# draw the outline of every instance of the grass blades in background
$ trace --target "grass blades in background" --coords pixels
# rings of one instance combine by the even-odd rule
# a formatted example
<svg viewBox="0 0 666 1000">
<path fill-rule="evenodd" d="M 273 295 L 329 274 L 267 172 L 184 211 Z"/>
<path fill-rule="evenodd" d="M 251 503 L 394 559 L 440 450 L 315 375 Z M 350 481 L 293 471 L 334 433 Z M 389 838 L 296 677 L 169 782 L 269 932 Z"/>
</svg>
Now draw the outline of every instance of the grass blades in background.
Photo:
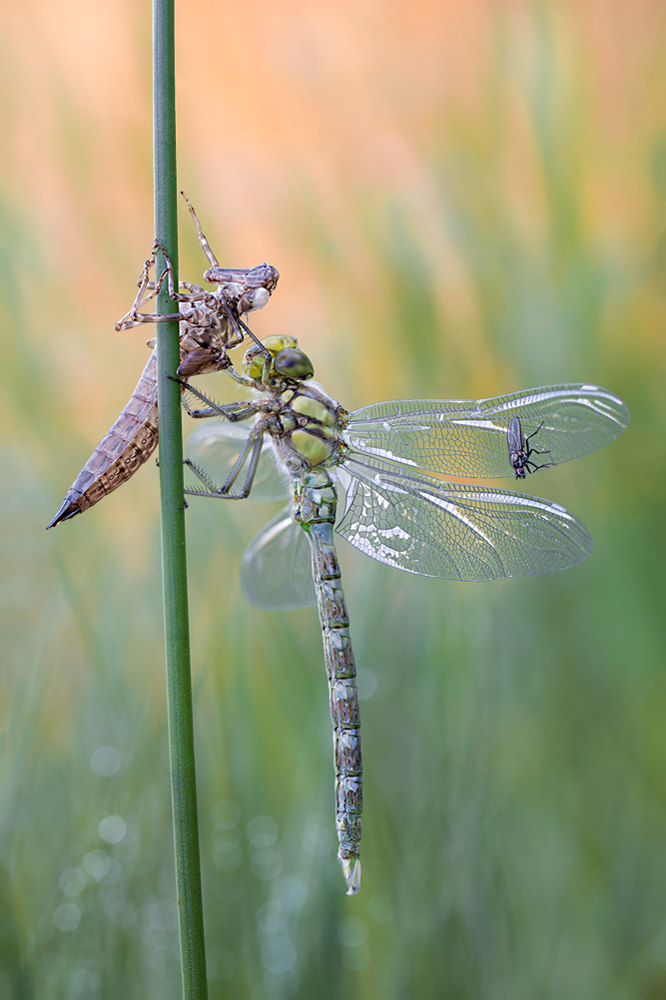
<svg viewBox="0 0 666 1000">
<path fill-rule="evenodd" d="M 664 670 L 663 498 L 663 290 L 658 252 L 664 193 L 652 180 L 663 131 L 647 90 L 624 125 L 622 153 L 611 158 L 604 129 L 576 84 L 589 63 L 610 88 L 615 79 L 562 43 L 562 5 L 541 5 L 551 11 L 554 52 L 534 60 L 531 78 L 518 57 L 498 61 L 493 84 L 498 100 L 477 106 L 453 97 L 414 139 L 422 200 L 381 176 L 371 190 L 349 179 L 335 217 L 305 189 L 274 195 L 283 233 L 289 227 L 317 293 L 322 323 L 309 324 L 301 280 L 284 268 L 275 300 L 257 320 L 262 335 L 281 331 L 280 295 L 325 388 L 351 408 L 379 399 L 422 395 L 476 397 L 559 380 L 591 379 L 618 391 L 632 408 L 632 426 L 611 448 L 530 479 L 529 488 L 562 502 L 586 522 L 596 542 L 591 560 L 567 574 L 481 586 L 421 580 L 381 567 L 339 545 L 359 669 L 367 672 L 363 710 L 367 784 L 363 892 L 347 900 L 336 869 L 326 685 L 314 612 L 267 616 L 243 603 L 237 576 L 244 544 L 273 512 L 263 504 L 205 505 L 188 511 L 195 703 L 201 789 L 202 857 L 211 999 L 530 1000 L 543 994 L 556 1000 L 657 1000 L 666 990 Z M 6 211 L 2 309 L 3 448 L 2 549 L 3 720 L 0 861 L 3 868 L 0 985 L 7 995 L 52 1000 L 176 1000 L 180 991 L 163 687 L 156 495 L 157 471 L 149 466 L 102 505 L 45 536 L 44 527 L 93 444 L 117 415 L 97 397 L 127 399 L 145 358 L 132 338 L 109 347 L 112 325 L 132 296 L 119 251 L 96 248 L 124 299 L 117 311 L 78 307 L 78 288 L 58 288 L 55 250 L 37 254 L 34 218 Z M 606 222 L 610 162 L 626 183 L 627 208 Z M 544 39 L 526 13 L 508 43 L 539 53 Z M 205 186 L 210 160 L 186 146 L 185 165 Z M 649 46 L 633 21 L 625 36 L 649 62 Z M 414 273 L 421 273 L 419 328 L 413 330 Z M 86 355 L 78 330 L 93 330 L 100 350 Z M 637 80 L 628 43 L 623 81 Z M 222 375 L 210 391 L 226 399 Z M 231 637 L 222 671 L 222 632 Z M 390 60 L 391 74 L 399 71 L 404 51 Z M 198 281 L 198 257 L 185 272 Z"/>
</svg>

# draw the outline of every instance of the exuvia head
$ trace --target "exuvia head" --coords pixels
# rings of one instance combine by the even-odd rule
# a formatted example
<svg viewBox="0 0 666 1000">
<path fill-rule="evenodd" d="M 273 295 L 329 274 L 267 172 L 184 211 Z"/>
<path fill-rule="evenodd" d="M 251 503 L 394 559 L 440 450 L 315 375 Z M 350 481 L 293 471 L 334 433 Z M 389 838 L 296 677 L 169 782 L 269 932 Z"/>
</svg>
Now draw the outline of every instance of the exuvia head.
<svg viewBox="0 0 666 1000">
<path fill-rule="evenodd" d="M 266 354 L 262 348 L 268 351 L 272 357 L 270 375 L 296 381 L 303 381 L 313 377 L 314 373 L 313 365 L 307 355 L 296 346 L 297 342 L 295 338 L 284 336 L 270 336 L 262 341 L 260 346 L 254 345 L 249 348 L 244 357 L 243 364 L 243 372 L 255 381 L 262 377 Z"/>
</svg>

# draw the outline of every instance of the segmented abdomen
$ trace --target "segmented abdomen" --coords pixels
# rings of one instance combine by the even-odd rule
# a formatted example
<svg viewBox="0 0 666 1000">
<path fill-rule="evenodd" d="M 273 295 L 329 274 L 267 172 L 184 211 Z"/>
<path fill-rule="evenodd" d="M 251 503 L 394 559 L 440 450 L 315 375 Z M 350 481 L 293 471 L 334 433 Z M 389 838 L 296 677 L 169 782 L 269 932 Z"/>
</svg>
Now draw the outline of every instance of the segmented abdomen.
<svg viewBox="0 0 666 1000">
<path fill-rule="evenodd" d="M 156 380 L 157 368 L 156 348 L 154 349 L 131 397 L 121 414 L 107 433 L 99 443 L 70 488 L 60 509 L 50 524 L 49 528 L 86 510 L 128 480 L 156 449 L 158 439 L 157 388 Z"/>
<path fill-rule="evenodd" d="M 359 857 L 362 820 L 362 764 L 359 703 L 356 685 L 356 671 L 349 627 L 349 620 L 341 582 L 341 574 L 333 539 L 335 515 L 335 491 L 329 476 L 320 468 L 318 472 L 306 473 L 303 478 L 303 492 L 296 496 L 295 511 L 308 535 L 311 548 L 314 580 L 323 639 L 324 655 L 329 687 L 330 708 L 333 731 L 335 773 L 336 825 L 339 842 L 338 856 L 342 864 L 349 895 L 357 892 L 360 886 L 361 869 Z"/>
</svg>

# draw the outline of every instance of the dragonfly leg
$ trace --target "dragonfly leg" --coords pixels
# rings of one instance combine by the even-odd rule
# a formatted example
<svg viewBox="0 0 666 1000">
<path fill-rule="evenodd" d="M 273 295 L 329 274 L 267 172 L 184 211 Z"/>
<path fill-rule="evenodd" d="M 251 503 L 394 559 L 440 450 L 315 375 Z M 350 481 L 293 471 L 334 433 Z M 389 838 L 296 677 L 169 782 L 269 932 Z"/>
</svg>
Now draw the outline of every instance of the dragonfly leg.
<svg viewBox="0 0 666 1000">
<path fill-rule="evenodd" d="M 145 323 L 179 322 L 190 318 L 187 315 L 180 312 L 166 314 L 146 313 L 137 313 L 135 317 L 131 317 L 129 313 L 115 324 L 115 330 L 121 331 L 140 324 Z"/>
<path fill-rule="evenodd" d="M 266 383 L 272 362 L 272 356 L 266 347 L 257 337 L 245 322 L 228 307 L 221 306 L 232 327 L 236 335 L 237 340 L 226 345 L 228 349 L 239 345 L 244 339 L 244 334 L 248 335 L 261 350 L 264 355 L 264 366 L 262 374 L 262 382 Z"/>
<path fill-rule="evenodd" d="M 161 287 L 166 271 L 156 283 L 149 280 L 150 269 L 155 265 L 156 257 L 156 246 L 154 246 L 151 255 L 146 261 L 137 281 L 138 291 L 131 308 L 115 325 L 115 329 L 119 331 L 138 324 L 143 321 L 139 309 L 156 297 Z"/>
<path fill-rule="evenodd" d="M 226 345 L 227 350 L 238 346 L 244 341 L 244 335 L 239 326 L 238 318 L 234 311 L 228 307 L 220 304 L 220 308 L 224 315 L 227 319 L 235 335 L 235 339 L 230 339 Z M 256 339 L 253 334 L 252 335 L 253 339 Z"/>
<path fill-rule="evenodd" d="M 172 261 L 160 241 L 156 239 L 153 251 L 153 260 L 155 259 L 157 249 L 163 254 L 165 261 L 165 270 L 161 276 L 158 283 L 158 290 L 166 274 L 167 275 L 169 296 L 173 301 L 182 302 L 193 302 L 207 299 L 212 294 L 200 286 L 187 282 L 179 282 L 179 287 L 185 287 L 189 289 L 190 294 L 183 294 L 175 289 Z"/>
<path fill-rule="evenodd" d="M 179 281 L 179 288 L 183 288 L 192 293 L 192 294 L 186 296 L 180 295 L 179 298 L 180 301 L 188 301 L 192 302 L 207 298 L 211 293 L 202 287 L 187 281 Z"/>
<path fill-rule="evenodd" d="M 246 499 L 250 493 L 254 480 L 263 442 L 263 431 L 251 433 L 246 441 L 229 475 L 222 486 L 218 488 L 206 472 L 189 459 L 185 459 L 184 463 L 192 470 L 197 477 L 206 487 L 207 491 L 184 489 L 185 494 L 235 500 L 236 499 Z M 229 493 L 249 457 L 249 465 L 243 486 L 239 492 L 235 494 Z"/>
<path fill-rule="evenodd" d="M 233 329 L 236 334 L 238 339 L 234 342 L 227 345 L 228 348 L 237 346 L 244 340 L 243 331 L 249 335 L 249 336 L 264 354 L 264 358 L 261 381 L 266 386 L 269 376 L 273 359 L 271 354 L 265 346 L 256 336 L 246 323 L 238 316 L 234 314 L 229 310 L 226 310 L 226 314 Z M 231 374 L 242 384 L 252 384 L 251 380 L 246 382 L 244 378 L 238 375 L 234 370 Z"/>
<path fill-rule="evenodd" d="M 166 277 L 167 280 L 169 296 L 174 302 L 189 303 L 204 301 L 212 294 L 200 286 L 187 282 L 179 282 L 179 288 L 187 289 L 187 295 L 175 289 L 172 261 L 160 241 L 156 240 L 151 255 L 147 260 L 137 282 L 139 290 L 131 308 L 116 324 L 116 330 L 123 330 L 144 322 L 167 322 L 184 320 L 191 320 L 191 316 L 179 312 L 166 315 L 158 315 L 154 313 L 143 313 L 139 311 L 157 296 Z M 155 265 L 158 250 L 163 254 L 165 261 L 165 269 L 156 281 L 149 280 L 150 271 Z"/>
<path fill-rule="evenodd" d="M 228 404 L 219 404 L 209 398 L 195 387 L 181 379 L 169 375 L 170 379 L 179 383 L 183 389 L 207 404 L 208 410 L 195 410 L 190 408 L 185 397 L 182 397 L 182 405 L 188 415 L 196 419 L 214 416 L 222 416 L 232 422 L 247 419 L 259 411 L 254 404 L 239 402 Z"/>
<path fill-rule="evenodd" d="M 173 277 L 173 265 L 166 251 L 160 242 L 156 240 L 154 249 L 160 250 L 164 256 L 166 264 L 165 271 L 160 279 L 160 284 L 164 277 L 165 272 L 168 277 L 168 288 L 170 297 L 173 301 L 189 303 L 208 300 L 213 296 L 211 292 L 198 285 L 185 281 L 179 281 L 179 288 L 186 288 L 189 294 L 184 294 L 175 290 L 175 285 Z M 216 308 L 219 307 L 216 303 Z"/>
<path fill-rule="evenodd" d="M 178 281 L 178 288 L 184 288 L 186 291 L 196 293 L 191 295 L 178 295 L 179 301 L 190 302 L 197 302 L 202 299 L 211 294 L 199 285 L 195 285 L 190 281 Z M 153 281 L 148 281 L 145 288 L 149 291 L 154 292 L 158 285 Z"/>
<path fill-rule="evenodd" d="M 247 376 L 239 374 L 232 365 L 227 369 L 225 369 L 225 373 L 228 375 L 241 385 L 251 388 L 256 388 L 256 384 L 255 381 Z"/>
<path fill-rule="evenodd" d="M 209 294 L 199 286 L 187 281 L 179 280 L 179 288 L 183 288 L 189 291 L 198 291 L 197 299 Z M 152 281 L 148 281 L 145 286 L 147 290 L 154 291 L 156 288 L 156 282 Z M 137 280 L 137 285 L 140 283 Z"/>
<path fill-rule="evenodd" d="M 254 407 L 247 405 L 244 409 L 235 410 L 230 407 L 241 406 L 245 404 L 229 404 L 229 406 L 214 404 L 208 409 L 191 409 L 184 398 L 181 401 L 186 414 L 194 419 L 205 419 L 211 417 L 221 416 L 231 422 L 235 422 L 246 419 L 254 415 L 257 411 Z"/>
<path fill-rule="evenodd" d="M 146 261 L 137 283 L 139 289 L 131 308 L 115 325 L 115 330 L 120 331 L 147 322 L 157 323 L 178 321 L 191 318 L 180 312 L 163 315 L 139 311 L 155 298 L 159 292 L 166 276 L 168 282 L 169 296 L 173 301 L 186 302 L 196 301 L 206 297 L 209 293 L 198 286 L 189 286 L 198 289 L 197 294 L 185 295 L 175 292 L 173 281 L 173 268 L 170 258 L 159 241 L 155 241 L 151 255 Z M 149 275 L 156 262 L 156 254 L 159 249 L 165 255 L 166 267 L 157 281 L 149 281 Z"/>
<path fill-rule="evenodd" d="M 186 202 L 196 228 L 198 240 L 207 258 L 213 267 L 219 267 L 219 263 L 212 250 L 204 234 L 193 206 L 182 189 L 180 192 Z"/>
</svg>

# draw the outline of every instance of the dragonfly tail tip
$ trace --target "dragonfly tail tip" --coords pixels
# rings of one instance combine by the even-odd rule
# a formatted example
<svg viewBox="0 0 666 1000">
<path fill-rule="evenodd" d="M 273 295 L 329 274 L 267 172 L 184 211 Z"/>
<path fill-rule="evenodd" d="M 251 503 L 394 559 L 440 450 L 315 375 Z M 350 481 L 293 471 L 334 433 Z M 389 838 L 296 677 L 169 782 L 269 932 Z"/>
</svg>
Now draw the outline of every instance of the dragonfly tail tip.
<svg viewBox="0 0 666 1000">
<path fill-rule="evenodd" d="M 347 895 L 354 895 L 359 891 L 361 882 L 361 861 L 357 858 L 341 858 L 344 877 L 347 885 Z"/>
</svg>

